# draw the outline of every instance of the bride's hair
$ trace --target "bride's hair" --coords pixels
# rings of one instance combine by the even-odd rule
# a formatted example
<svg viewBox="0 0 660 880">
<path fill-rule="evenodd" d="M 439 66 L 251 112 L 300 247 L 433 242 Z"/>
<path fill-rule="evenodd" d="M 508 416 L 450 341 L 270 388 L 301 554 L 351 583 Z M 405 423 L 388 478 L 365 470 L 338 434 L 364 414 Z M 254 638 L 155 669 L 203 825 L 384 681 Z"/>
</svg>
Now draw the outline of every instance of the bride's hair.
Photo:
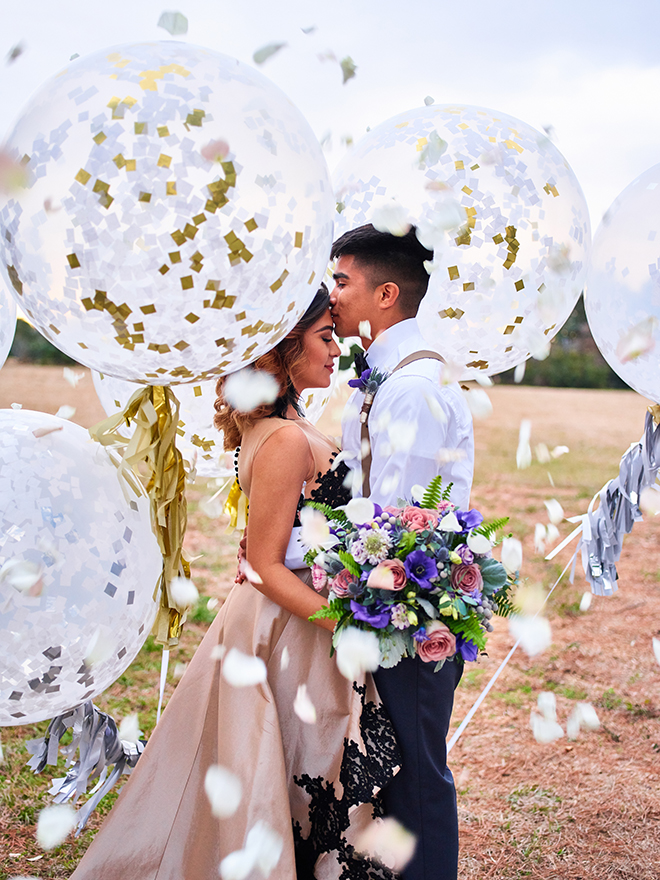
<svg viewBox="0 0 660 880">
<path fill-rule="evenodd" d="M 330 297 L 326 285 L 322 283 L 307 311 L 289 334 L 273 349 L 260 357 L 251 365 L 253 369 L 270 373 L 278 382 L 280 389 L 278 396 L 272 404 L 262 405 L 249 412 L 242 412 L 233 408 L 226 400 L 223 393 L 224 384 L 227 377 L 219 378 L 216 387 L 217 398 L 214 405 L 215 411 L 214 424 L 217 429 L 224 432 L 224 449 L 229 450 L 240 445 L 245 429 L 259 419 L 273 416 L 284 417 L 290 405 L 300 414 L 299 403 L 299 396 L 293 384 L 292 377 L 299 365 L 305 361 L 306 355 L 304 350 L 303 337 L 305 333 L 323 314 L 330 306 Z"/>
</svg>

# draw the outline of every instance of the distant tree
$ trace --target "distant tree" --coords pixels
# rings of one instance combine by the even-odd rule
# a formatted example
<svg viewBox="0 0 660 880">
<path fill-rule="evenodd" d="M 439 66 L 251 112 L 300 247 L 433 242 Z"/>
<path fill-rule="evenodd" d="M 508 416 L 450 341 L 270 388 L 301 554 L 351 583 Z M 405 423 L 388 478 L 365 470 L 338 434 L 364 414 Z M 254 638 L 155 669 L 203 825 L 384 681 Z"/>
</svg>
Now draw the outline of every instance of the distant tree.
<svg viewBox="0 0 660 880">
<path fill-rule="evenodd" d="M 20 361 L 39 364 L 70 365 L 77 363 L 53 345 L 35 329 L 24 320 L 19 318 L 17 322 L 14 340 L 9 355 Z"/>
</svg>

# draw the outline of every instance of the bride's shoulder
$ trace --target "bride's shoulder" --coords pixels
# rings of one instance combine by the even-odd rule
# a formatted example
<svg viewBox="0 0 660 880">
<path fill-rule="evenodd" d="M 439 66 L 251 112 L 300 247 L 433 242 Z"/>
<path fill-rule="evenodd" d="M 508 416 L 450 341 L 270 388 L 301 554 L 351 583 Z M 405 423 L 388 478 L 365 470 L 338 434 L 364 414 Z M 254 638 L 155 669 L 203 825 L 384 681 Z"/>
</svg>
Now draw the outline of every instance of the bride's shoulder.
<svg viewBox="0 0 660 880">
<path fill-rule="evenodd" d="M 306 451 L 309 445 L 306 433 L 298 422 L 294 420 L 270 417 L 266 419 L 260 419 L 245 430 L 243 437 L 243 447 L 250 447 L 255 452 L 266 446 L 270 449 L 284 446 L 290 447 L 293 454 Z"/>
</svg>

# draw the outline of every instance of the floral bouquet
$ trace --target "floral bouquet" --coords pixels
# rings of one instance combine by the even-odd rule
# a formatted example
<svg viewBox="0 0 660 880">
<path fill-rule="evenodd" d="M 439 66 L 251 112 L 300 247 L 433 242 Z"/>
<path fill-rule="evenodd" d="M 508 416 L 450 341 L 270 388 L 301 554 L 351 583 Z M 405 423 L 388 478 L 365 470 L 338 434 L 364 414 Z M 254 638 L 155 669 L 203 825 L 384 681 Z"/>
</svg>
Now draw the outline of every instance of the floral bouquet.
<svg viewBox="0 0 660 880">
<path fill-rule="evenodd" d="M 435 672 L 451 657 L 473 662 L 485 647 L 494 612 L 507 617 L 513 610 L 509 596 L 518 579 L 491 555 L 495 533 L 508 522 L 508 517 L 486 524 L 478 510 L 461 511 L 449 499 L 451 485 L 443 491 L 440 476 L 433 479 L 419 500 L 399 507 L 382 507 L 364 499 L 355 499 L 342 510 L 312 503 L 328 520 L 328 535 L 321 548 L 311 549 L 304 559 L 312 570 L 313 587 L 318 591 L 329 589 L 329 604 L 312 617 L 337 619 L 333 640 L 334 648 L 347 626 L 376 633 L 381 653 L 380 666 L 394 667 L 404 656 L 419 656 L 423 661 L 435 663 Z"/>
</svg>

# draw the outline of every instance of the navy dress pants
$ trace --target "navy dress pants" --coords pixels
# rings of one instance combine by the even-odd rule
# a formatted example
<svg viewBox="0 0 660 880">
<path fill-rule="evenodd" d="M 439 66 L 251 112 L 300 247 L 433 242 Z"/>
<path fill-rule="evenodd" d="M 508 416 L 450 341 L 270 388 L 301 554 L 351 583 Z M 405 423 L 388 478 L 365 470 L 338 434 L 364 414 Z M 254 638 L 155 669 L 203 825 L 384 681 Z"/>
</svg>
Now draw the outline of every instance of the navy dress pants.
<svg viewBox="0 0 660 880">
<path fill-rule="evenodd" d="M 459 661 L 446 661 L 442 669 L 434 673 L 434 665 L 416 658 L 405 658 L 392 668 L 380 668 L 373 674 L 380 696 L 391 718 L 402 754 L 402 768 L 383 792 L 386 814 L 392 816 L 418 837 L 415 855 L 403 873 L 404 880 L 456 880 L 458 864 L 458 824 L 455 788 L 452 775 L 446 764 L 446 738 L 449 727 L 455 689 L 461 678 L 463 663 Z"/>
</svg>

